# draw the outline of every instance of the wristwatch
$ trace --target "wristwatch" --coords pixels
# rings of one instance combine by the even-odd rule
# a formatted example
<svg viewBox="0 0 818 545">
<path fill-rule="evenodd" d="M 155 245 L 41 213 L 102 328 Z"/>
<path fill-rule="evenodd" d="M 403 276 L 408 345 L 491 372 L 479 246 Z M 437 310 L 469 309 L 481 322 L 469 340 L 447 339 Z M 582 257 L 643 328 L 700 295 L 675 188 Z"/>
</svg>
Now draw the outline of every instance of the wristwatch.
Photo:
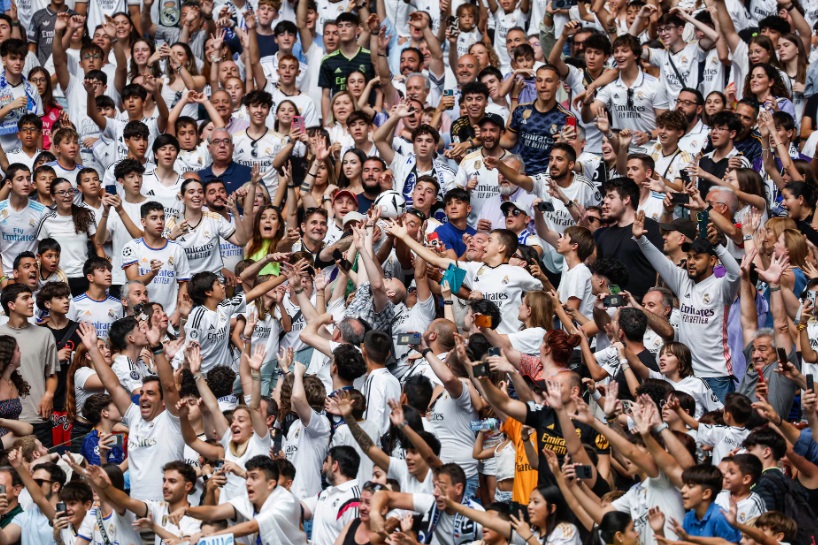
<svg viewBox="0 0 818 545">
<path fill-rule="evenodd" d="M 653 432 L 657 434 L 666 429 L 670 427 L 669 426 L 668 424 L 664 422 L 661 423 L 653 428 Z"/>
</svg>

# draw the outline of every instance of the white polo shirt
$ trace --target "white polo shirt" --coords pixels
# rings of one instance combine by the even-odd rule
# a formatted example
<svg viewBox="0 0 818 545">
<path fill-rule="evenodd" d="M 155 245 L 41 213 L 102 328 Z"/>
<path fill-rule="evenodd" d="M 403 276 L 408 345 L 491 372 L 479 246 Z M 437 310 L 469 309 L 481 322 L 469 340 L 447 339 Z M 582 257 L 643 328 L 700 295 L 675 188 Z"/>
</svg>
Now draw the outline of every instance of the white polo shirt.
<svg viewBox="0 0 818 545">
<path fill-rule="evenodd" d="M 331 486 L 324 490 L 319 495 L 303 500 L 304 505 L 312 512 L 312 545 L 333 545 L 347 523 L 358 517 L 358 508 L 360 501 L 360 487 L 356 478 L 336 486 Z"/>
</svg>

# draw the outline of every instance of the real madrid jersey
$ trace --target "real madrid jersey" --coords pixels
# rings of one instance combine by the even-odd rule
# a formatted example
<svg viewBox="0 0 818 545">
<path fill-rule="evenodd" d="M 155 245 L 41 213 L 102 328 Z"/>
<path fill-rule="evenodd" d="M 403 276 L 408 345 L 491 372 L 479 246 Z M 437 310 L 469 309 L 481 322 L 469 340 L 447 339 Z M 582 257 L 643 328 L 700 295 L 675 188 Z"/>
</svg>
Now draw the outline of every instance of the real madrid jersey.
<svg viewBox="0 0 818 545">
<path fill-rule="evenodd" d="M 518 319 L 519 309 L 522 299 L 522 293 L 542 289 L 542 283 L 533 277 L 523 268 L 504 264 L 494 267 L 478 262 L 460 263 L 457 266 L 467 272 L 463 283 L 472 290 L 482 292 L 483 298 L 493 302 L 499 307 L 502 319 L 500 324 L 497 328 L 497 333 L 510 334 L 519 331 L 522 324 Z"/>
<path fill-rule="evenodd" d="M 220 250 L 220 239 L 229 239 L 235 232 L 236 228 L 221 216 L 215 213 L 207 211 L 202 213 L 202 217 L 198 224 L 176 239 L 177 243 L 184 248 L 191 274 L 207 271 L 218 275 L 223 267 L 223 262 Z M 182 217 L 169 219 L 166 224 L 166 231 L 171 232 L 177 223 L 183 221 Z"/>
<path fill-rule="evenodd" d="M 696 88 L 698 84 L 698 66 L 700 49 L 697 42 L 689 44 L 675 54 L 666 49 L 649 48 L 649 63 L 660 68 L 660 78 L 664 85 L 669 103 L 674 103 L 683 87 Z"/>
<path fill-rule="evenodd" d="M 74 298 L 67 317 L 72 321 L 90 323 L 95 327 L 98 338 L 105 340 L 108 336 L 109 330 L 112 323 L 123 316 L 123 306 L 120 300 L 112 296 L 108 296 L 101 300 L 92 299 L 86 292 Z"/>
<path fill-rule="evenodd" d="M 572 113 L 558 104 L 547 112 L 541 112 L 537 110 L 534 102 L 517 106 L 512 113 L 508 128 L 508 130 L 517 136 L 517 148 L 526 166 L 527 175 L 532 176 L 546 171 L 550 160 L 550 151 L 567 119 L 572 118 L 576 119 Z"/>
<path fill-rule="evenodd" d="M 229 347 L 229 330 L 231 318 L 234 314 L 243 313 L 246 309 L 246 300 L 244 294 L 222 301 L 213 312 L 204 306 L 199 306 L 193 309 L 185 326 L 186 336 L 190 341 L 195 341 L 200 344 L 202 361 L 201 370 L 203 374 L 218 366 L 229 366 L 231 362 Z"/>
<path fill-rule="evenodd" d="M 139 533 L 132 527 L 137 517 L 131 512 L 126 510 L 123 515 L 119 515 L 116 510 L 112 510 L 106 515 L 99 513 L 100 507 L 94 507 L 86 513 L 76 536 L 89 542 L 89 545 L 101 545 L 121 543 L 141 543 Z M 106 536 L 104 538 L 98 524 L 99 519 L 102 522 Z"/>
<path fill-rule="evenodd" d="M 161 304 L 168 315 L 172 315 L 175 311 L 179 286 L 178 282 L 186 282 L 190 280 L 191 275 L 184 249 L 177 242 L 166 240 L 163 247 L 153 248 L 145 244 L 144 237 L 126 242 L 121 252 L 122 268 L 126 268 L 137 263 L 139 276 L 144 275 L 151 271 L 151 261 L 155 259 L 162 262 L 159 272 L 147 287 L 150 300 Z"/>
<path fill-rule="evenodd" d="M 270 195 L 274 195 L 278 186 L 278 172 L 273 166 L 273 160 L 284 145 L 284 136 L 268 128 L 263 135 L 256 139 L 251 137 L 246 129 L 233 135 L 234 146 L 233 159 L 236 163 L 249 167 L 258 166 Z"/>
<path fill-rule="evenodd" d="M 138 392 L 142 386 L 142 379 L 152 374 L 150 370 L 147 366 L 141 359 L 133 360 L 124 354 L 117 354 L 113 359 L 111 369 L 116 375 L 120 383 L 129 393 Z"/>
<path fill-rule="evenodd" d="M 660 80 L 640 70 L 636 79 L 629 88 L 620 77 L 598 91 L 596 100 L 601 101 L 611 114 L 611 121 L 614 128 L 650 133 L 656 126 L 656 110 L 665 110 L 669 108 L 669 103 L 665 86 Z"/>
<path fill-rule="evenodd" d="M 470 193 L 470 203 L 472 208 L 468 220 L 469 226 L 476 228 L 481 209 L 485 202 L 495 196 L 499 195 L 498 176 L 497 169 L 487 169 L 483 159 L 482 148 L 466 155 L 460 163 L 452 187 L 444 188 L 447 192 L 453 187 L 465 188 L 472 177 L 477 177 L 477 186 Z M 506 153 L 498 160 L 502 161 Z"/>
<path fill-rule="evenodd" d="M 143 175 L 143 179 L 140 193 L 150 201 L 156 201 L 163 205 L 167 221 L 170 217 L 178 217 L 181 213 L 182 207 L 182 203 L 179 197 L 181 190 L 181 185 L 184 180 L 181 175 L 177 175 L 176 181 L 172 185 L 168 186 L 161 183 L 156 173 L 156 169 L 154 168 L 145 171 Z"/>
<path fill-rule="evenodd" d="M 166 501 L 148 500 L 144 502 L 155 523 L 162 527 L 166 531 L 174 535 L 179 537 L 192 535 L 199 532 L 202 522 L 187 515 L 183 516 L 177 525 L 169 521 L 169 506 Z M 155 537 L 155 545 L 164 545 L 165 541 L 157 535 Z"/>
<path fill-rule="evenodd" d="M 9 276 L 12 272 L 14 259 L 22 252 L 35 250 L 37 245 L 37 237 L 38 226 L 47 208 L 42 204 L 30 199 L 25 207 L 19 210 L 14 209 L 9 199 L 0 201 L 0 243 L 0 255 L 3 265 L 3 274 Z"/>
</svg>

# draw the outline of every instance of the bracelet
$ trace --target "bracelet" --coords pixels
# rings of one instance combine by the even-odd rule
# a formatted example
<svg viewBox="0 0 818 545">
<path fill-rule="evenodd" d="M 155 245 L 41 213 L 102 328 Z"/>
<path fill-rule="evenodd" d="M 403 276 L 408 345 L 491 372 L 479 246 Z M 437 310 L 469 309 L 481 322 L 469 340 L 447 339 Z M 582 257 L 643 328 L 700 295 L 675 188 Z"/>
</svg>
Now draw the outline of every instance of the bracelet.
<svg viewBox="0 0 818 545">
<path fill-rule="evenodd" d="M 795 7 L 794 3 L 792 3 L 787 7 L 785 8 L 788 12 L 793 10 Z"/>
<path fill-rule="evenodd" d="M 768 290 L 771 293 L 776 292 L 781 290 L 781 288 L 780 286 L 776 286 L 774 287 L 770 286 Z"/>
<path fill-rule="evenodd" d="M 154 346 L 150 348 L 151 352 L 155 355 L 157 355 L 164 352 L 164 347 L 160 344 L 161 345 Z"/>
<path fill-rule="evenodd" d="M 407 420 L 403 420 L 401 423 L 396 426 L 398 429 L 402 429 L 406 427 L 408 425 L 408 421 Z"/>
<path fill-rule="evenodd" d="M 662 423 L 654 427 L 653 430 L 654 433 L 658 434 L 662 431 L 669 428 L 668 424 L 664 422 L 662 422 Z"/>
<path fill-rule="evenodd" d="M 202 378 L 202 374 L 200 373 L 196 373 L 198 374 L 193 375 L 194 381 L 197 381 L 201 379 Z"/>
<path fill-rule="evenodd" d="M 325 197 L 327 196 L 323 197 L 322 202 L 332 201 L 332 198 L 330 197 Z"/>
<path fill-rule="evenodd" d="M 316 171 L 316 173 L 310 172 L 308 172 L 307 175 L 310 176 L 315 177 L 317 173 Z"/>
<path fill-rule="evenodd" d="M 260 371 L 251 371 L 251 373 L 250 374 L 253 381 L 259 381 L 261 377 L 261 375 Z"/>
<path fill-rule="evenodd" d="M 451 300 L 444 301 L 443 305 L 454 305 L 454 302 L 452 300 Z"/>
<path fill-rule="evenodd" d="M 744 234 L 743 239 L 745 242 L 753 239 L 755 237 L 752 235 L 745 235 Z"/>
<path fill-rule="evenodd" d="M 808 325 L 807 323 L 800 322 L 797 327 L 798 331 L 802 331 L 806 329 L 807 329 Z"/>
<path fill-rule="evenodd" d="M 246 341 L 250 340 L 250 338 L 246 336 L 242 333 L 240 334 L 240 338 L 242 341 Z"/>
<path fill-rule="evenodd" d="M 429 348 L 427 347 L 421 351 L 421 355 L 425 358 L 426 358 L 428 353 L 432 352 L 431 348 Z"/>
</svg>

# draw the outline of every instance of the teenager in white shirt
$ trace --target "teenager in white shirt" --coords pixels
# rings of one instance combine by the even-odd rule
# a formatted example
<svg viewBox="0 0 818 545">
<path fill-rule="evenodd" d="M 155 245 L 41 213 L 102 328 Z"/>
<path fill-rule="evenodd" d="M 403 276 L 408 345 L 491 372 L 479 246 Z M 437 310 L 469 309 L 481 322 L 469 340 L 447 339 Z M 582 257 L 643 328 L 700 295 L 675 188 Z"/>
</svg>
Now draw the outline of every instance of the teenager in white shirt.
<svg viewBox="0 0 818 545">
<path fill-rule="evenodd" d="M 0 259 L 3 275 L 10 275 L 15 257 L 25 251 L 34 251 L 37 245 L 37 230 L 41 219 L 46 210 L 45 206 L 29 198 L 34 191 L 30 169 L 18 164 L 7 169 L 5 180 L 10 187 L 9 198 L 0 202 L 0 233 L 3 243 L 0 247 Z"/>
<path fill-rule="evenodd" d="M 88 291 L 74 298 L 68 316 L 69 320 L 80 322 L 88 322 L 94 325 L 98 338 L 106 340 L 112 323 L 123 316 L 124 312 L 121 300 L 107 294 L 107 290 L 111 287 L 112 279 L 112 264 L 106 259 L 96 256 L 87 260 L 83 268 L 84 275 L 89 284 Z"/>
<path fill-rule="evenodd" d="M 175 170 L 175 166 L 180 149 L 179 142 L 174 136 L 167 134 L 162 134 L 155 139 L 152 146 L 152 150 L 155 164 L 154 168 L 145 172 L 142 180 L 141 193 L 148 199 L 159 202 L 165 207 L 166 218 L 177 217 L 181 212 L 182 204 L 180 198 L 183 176 Z"/>
</svg>

